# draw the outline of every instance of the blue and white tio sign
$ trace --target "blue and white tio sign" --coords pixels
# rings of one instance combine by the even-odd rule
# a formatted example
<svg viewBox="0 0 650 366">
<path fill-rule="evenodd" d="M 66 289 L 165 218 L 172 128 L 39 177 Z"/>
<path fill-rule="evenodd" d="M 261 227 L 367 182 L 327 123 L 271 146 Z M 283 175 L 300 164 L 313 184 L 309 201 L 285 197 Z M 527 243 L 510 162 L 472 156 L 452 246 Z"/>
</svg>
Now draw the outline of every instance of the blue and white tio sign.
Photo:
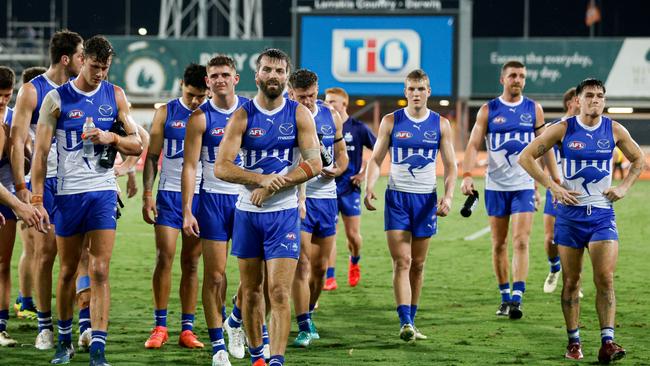
<svg viewBox="0 0 650 366">
<path fill-rule="evenodd" d="M 320 90 L 336 86 L 345 88 L 350 95 L 403 96 L 404 80 L 409 71 L 420 68 L 429 74 L 433 96 L 448 97 L 454 93 L 455 17 L 444 15 L 418 16 L 381 16 L 303 15 L 300 19 L 300 34 L 298 44 L 298 60 L 300 67 L 307 68 L 318 74 Z"/>
</svg>

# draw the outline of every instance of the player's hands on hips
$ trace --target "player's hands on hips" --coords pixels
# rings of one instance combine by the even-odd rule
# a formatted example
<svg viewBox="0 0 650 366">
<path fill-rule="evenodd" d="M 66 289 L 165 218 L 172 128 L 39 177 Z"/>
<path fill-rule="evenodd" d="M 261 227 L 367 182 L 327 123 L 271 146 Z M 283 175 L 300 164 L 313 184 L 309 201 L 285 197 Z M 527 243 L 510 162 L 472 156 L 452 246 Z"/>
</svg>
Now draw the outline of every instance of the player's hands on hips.
<svg viewBox="0 0 650 366">
<path fill-rule="evenodd" d="M 112 132 L 106 131 L 96 128 L 91 129 L 83 134 L 82 138 L 91 140 L 94 144 L 109 145 L 115 141 L 115 137 Z"/>
<path fill-rule="evenodd" d="M 376 208 L 372 203 L 372 201 L 377 200 L 376 196 L 374 192 L 374 191 L 366 189 L 366 193 L 364 199 L 364 204 L 368 210 L 372 211 L 376 210 Z"/>
<path fill-rule="evenodd" d="M 25 188 L 15 192 L 16 197 L 22 202 L 25 203 L 30 203 L 31 201 L 31 192 L 30 190 Z"/>
<path fill-rule="evenodd" d="M 269 190 L 261 187 L 256 189 L 251 193 L 251 202 L 255 205 L 259 207 L 262 207 L 264 202 L 265 201 L 275 193 L 275 192 Z"/>
<path fill-rule="evenodd" d="M 183 231 L 186 236 L 193 236 L 198 238 L 200 236 L 200 232 L 198 222 L 192 212 L 183 214 Z"/>
<path fill-rule="evenodd" d="M 157 217 L 157 211 L 154 199 L 152 197 L 146 196 L 143 199 L 142 213 L 144 221 L 149 224 L 155 224 L 155 221 Z M 153 219 L 150 215 L 151 211 L 153 214 Z"/>
<path fill-rule="evenodd" d="M 464 177 L 461 184 L 461 191 L 463 194 L 468 196 L 473 194 L 474 186 L 472 177 Z"/>
<path fill-rule="evenodd" d="M 452 201 L 451 197 L 444 197 L 439 200 L 439 201 L 436 214 L 437 216 L 444 217 L 448 215 L 451 209 Z"/>
<path fill-rule="evenodd" d="M 607 189 L 603 192 L 603 193 L 607 199 L 613 202 L 615 202 L 623 198 L 626 194 L 627 190 L 621 187 L 611 187 Z"/>
<path fill-rule="evenodd" d="M 560 185 L 553 181 L 549 187 L 549 188 L 553 197 L 554 202 L 560 203 L 564 205 L 574 205 L 578 204 L 577 196 L 578 196 L 582 193 L 575 191 L 569 191 Z"/>
<path fill-rule="evenodd" d="M 268 175 L 263 175 L 263 176 L 259 184 L 261 188 L 267 189 L 271 192 L 275 192 L 283 188 L 285 184 L 288 180 L 285 176 L 277 174 L 270 174 Z"/>
<path fill-rule="evenodd" d="M 350 179 L 355 186 L 360 186 L 363 181 L 365 178 L 365 174 L 361 173 L 358 174 L 351 176 Z"/>
</svg>

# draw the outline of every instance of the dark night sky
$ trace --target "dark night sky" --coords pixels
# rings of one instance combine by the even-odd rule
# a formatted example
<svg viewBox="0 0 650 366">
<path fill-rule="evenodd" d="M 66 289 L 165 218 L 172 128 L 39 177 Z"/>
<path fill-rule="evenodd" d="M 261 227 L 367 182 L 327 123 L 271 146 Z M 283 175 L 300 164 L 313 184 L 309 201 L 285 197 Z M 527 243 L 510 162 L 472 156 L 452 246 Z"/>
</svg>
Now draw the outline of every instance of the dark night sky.
<svg viewBox="0 0 650 366">
<path fill-rule="evenodd" d="M 530 37 L 553 36 L 557 37 L 588 36 L 589 30 L 584 23 L 585 10 L 588 0 L 530 0 Z M 125 34 L 125 8 L 126 0 L 94 1 L 89 5 L 87 0 L 68 0 L 68 28 L 77 31 L 86 37 L 96 34 Z M 474 37 L 519 37 L 523 35 L 523 0 L 474 0 L 473 31 Z M 596 35 L 612 37 L 635 36 L 650 36 L 650 28 L 647 24 L 650 12 L 650 4 L 642 0 L 598 0 L 603 16 L 603 21 L 596 26 Z M 291 36 L 291 21 L 289 9 L 292 0 L 264 0 L 264 31 L 266 36 Z M 160 8 L 160 0 L 131 0 L 131 33 L 136 34 L 138 27 L 146 27 L 150 34 L 157 34 Z M 49 0 L 13 1 L 13 13 L 20 20 L 49 20 Z M 0 24 L 4 24 L 6 18 L 7 0 L 0 0 Z M 210 25 L 210 30 L 224 30 L 228 26 L 223 22 Z M 58 19 L 61 19 L 62 4 L 64 0 L 56 0 Z M 6 37 L 6 29 L 2 26 L 0 37 Z"/>
</svg>

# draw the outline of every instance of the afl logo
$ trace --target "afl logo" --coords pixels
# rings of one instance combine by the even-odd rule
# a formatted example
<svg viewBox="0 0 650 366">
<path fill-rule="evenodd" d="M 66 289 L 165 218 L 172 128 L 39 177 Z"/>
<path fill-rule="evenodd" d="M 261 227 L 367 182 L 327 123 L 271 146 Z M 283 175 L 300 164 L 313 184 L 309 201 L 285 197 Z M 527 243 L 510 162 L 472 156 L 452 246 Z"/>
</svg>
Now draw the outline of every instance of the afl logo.
<svg viewBox="0 0 650 366">
<path fill-rule="evenodd" d="M 70 111 L 67 116 L 71 119 L 78 119 L 84 117 L 84 112 L 81 110 L 76 109 L 71 111 Z"/>
<path fill-rule="evenodd" d="M 572 150 L 581 150 L 585 148 L 586 147 L 586 143 L 579 141 L 572 141 L 568 143 L 568 148 Z"/>
<path fill-rule="evenodd" d="M 225 130 L 225 129 L 221 127 L 217 127 L 213 129 L 212 129 L 210 134 L 213 136 L 222 136 L 224 134 Z"/>
<path fill-rule="evenodd" d="M 492 121 L 493 123 L 498 124 L 502 124 L 506 122 L 506 118 L 502 116 L 496 116 Z"/>
<path fill-rule="evenodd" d="M 113 107 L 107 104 L 102 104 L 98 109 L 99 113 L 103 116 L 110 116 L 113 112 Z"/>
<path fill-rule="evenodd" d="M 254 138 L 256 138 L 264 136 L 266 132 L 264 129 L 260 128 L 253 128 L 249 130 L 248 135 Z"/>
<path fill-rule="evenodd" d="M 402 139 L 407 139 L 411 137 L 412 137 L 412 133 L 408 131 L 400 131 L 395 134 L 395 138 Z"/>
<path fill-rule="evenodd" d="M 293 232 L 291 232 L 286 235 L 286 239 L 291 240 L 296 240 L 296 234 Z"/>
<path fill-rule="evenodd" d="M 185 128 L 185 123 L 186 122 L 179 120 L 171 122 L 171 127 L 173 128 Z"/>
</svg>

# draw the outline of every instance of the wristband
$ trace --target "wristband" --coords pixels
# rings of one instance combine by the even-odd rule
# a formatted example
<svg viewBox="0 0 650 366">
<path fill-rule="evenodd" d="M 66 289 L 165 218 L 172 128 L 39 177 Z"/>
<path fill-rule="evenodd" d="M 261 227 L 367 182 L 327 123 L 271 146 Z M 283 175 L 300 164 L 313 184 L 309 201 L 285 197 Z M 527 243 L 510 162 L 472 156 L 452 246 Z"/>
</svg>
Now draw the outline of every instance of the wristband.
<svg viewBox="0 0 650 366">
<path fill-rule="evenodd" d="M 315 176 L 313 171 L 311 167 L 307 162 L 304 161 L 300 163 L 298 167 L 299 168 L 304 172 L 307 177 L 307 179 L 310 179 L 314 177 Z"/>
<path fill-rule="evenodd" d="M 26 183 L 24 182 L 22 183 L 15 184 L 15 189 L 17 192 L 20 191 L 27 189 Z"/>
<path fill-rule="evenodd" d="M 31 204 L 42 204 L 43 202 L 43 195 L 41 194 L 33 194 L 30 201 Z"/>
<path fill-rule="evenodd" d="M 472 175 L 471 172 L 464 172 L 462 176 L 463 178 L 470 177 L 471 179 Z"/>
<path fill-rule="evenodd" d="M 337 143 L 343 140 L 345 138 L 341 137 L 337 139 L 335 139 L 334 138 L 333 143 Z"/>
<path fill-rule="evenodd" d="M 152 197 L 152 191 L 144 191 L 143 193 L 143 197 Z"/>
</svg>

